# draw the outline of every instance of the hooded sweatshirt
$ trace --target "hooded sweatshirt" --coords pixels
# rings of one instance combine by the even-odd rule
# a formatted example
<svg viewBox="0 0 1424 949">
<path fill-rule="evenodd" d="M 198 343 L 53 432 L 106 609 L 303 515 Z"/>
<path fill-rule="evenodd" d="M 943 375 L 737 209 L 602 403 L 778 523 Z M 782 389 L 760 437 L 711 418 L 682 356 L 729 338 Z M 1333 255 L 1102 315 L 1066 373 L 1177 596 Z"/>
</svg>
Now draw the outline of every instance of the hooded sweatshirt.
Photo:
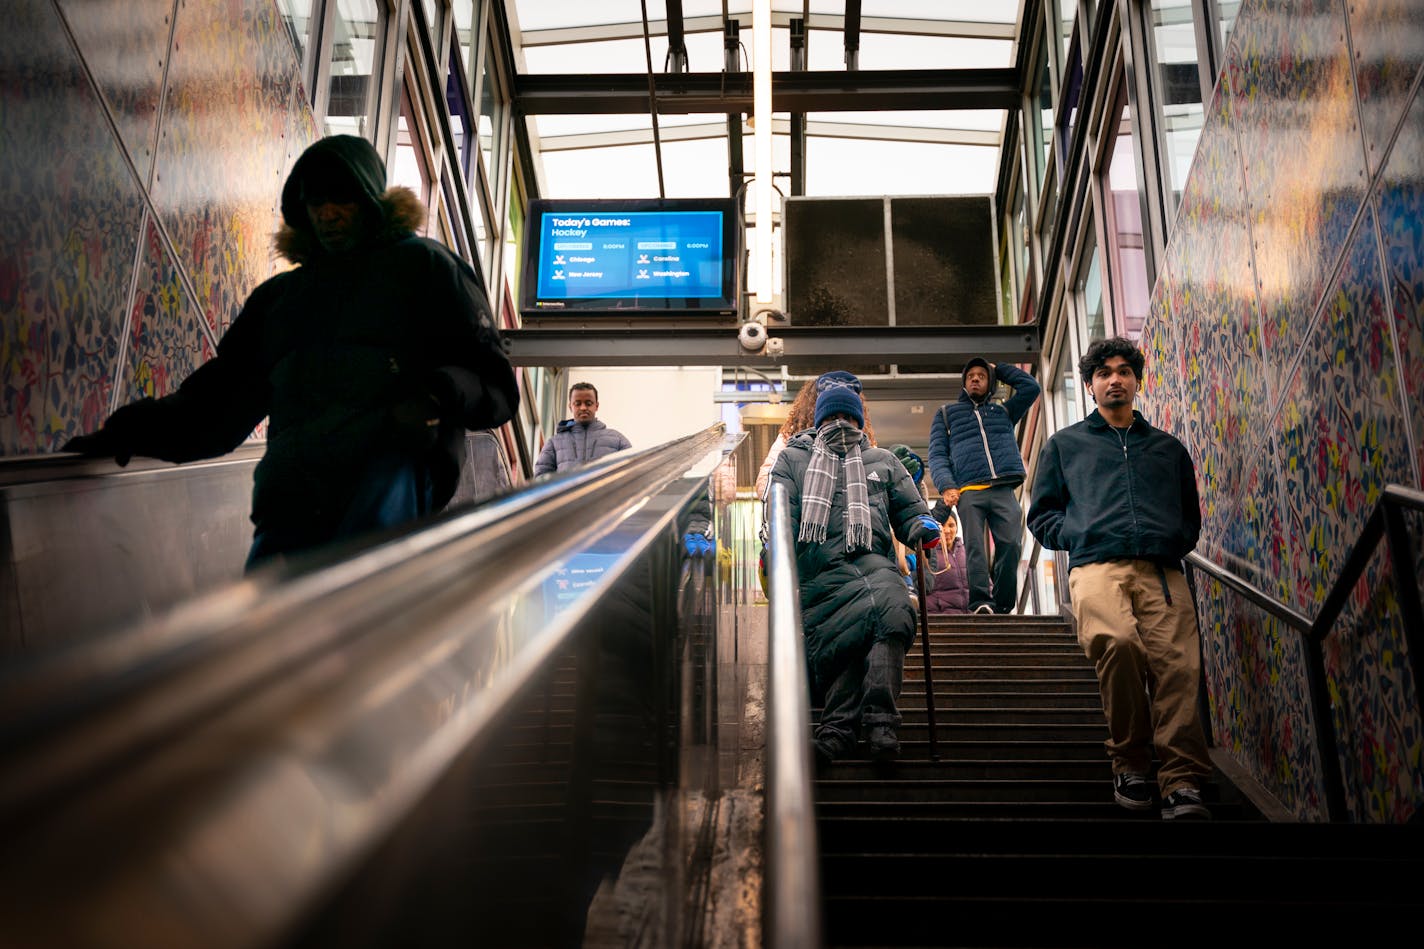
<svg viewBox="0 0 1424 949">
<path fill-rule="evenodd" d="M 264 416 L 269 418 L 267 452 L 255 472 L 252 517 L 258 528 L 301 521 L 319 531 L 336 525 L 370 464 L 393 455 L 425 466 L 432 478 L 434 507 L 446 504 L 458 479 L 465 430 L 495 427 L 511 418 L 519 400 L 513 371 L 504 355 L 480 278 L 467 264 L 437 242 L 416 236 L 425 211 L 409 188 L 385 188 L 385 166 L 371 144 L 355 136 L 332 136 L 314 143 L 297 161 L 282 191 L 283 226 L 276 238 L 277 251 L 297 266 L 258 285 L 218 345 L 216 356 L 193 373 L 172 396 L 147 401 L 138 453 L 180 462 L 223 454 L 240 444 Z M 354 250 L 329 254 L 317 240 L 302 200 L 304 182 L 318 190 L 354 194 L 362 210 L 366 237 Z M 436 407 L 438 430 L 398 408 L 411 403 Z"/>
</svg>

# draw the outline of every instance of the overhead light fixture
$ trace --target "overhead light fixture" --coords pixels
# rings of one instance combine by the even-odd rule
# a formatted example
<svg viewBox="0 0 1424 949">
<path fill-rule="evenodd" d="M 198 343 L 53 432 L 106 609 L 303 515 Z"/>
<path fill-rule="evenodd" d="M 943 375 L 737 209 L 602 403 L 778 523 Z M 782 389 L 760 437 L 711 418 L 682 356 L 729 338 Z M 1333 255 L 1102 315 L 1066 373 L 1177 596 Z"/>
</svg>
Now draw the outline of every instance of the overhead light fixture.
<svg viewBox="0 0 1424 949">
<path fill-rule="evenodd" d="M 772 0 L 753 0 L 753 77 L 754 89 L 753 116 L 755 175 L 755 212 L 756 224 L 755 257 L 757 268 L 756 304 L 769 305 L 773 299 L 772 195 L 773 191 L 772 152 Z"/>
</svg>

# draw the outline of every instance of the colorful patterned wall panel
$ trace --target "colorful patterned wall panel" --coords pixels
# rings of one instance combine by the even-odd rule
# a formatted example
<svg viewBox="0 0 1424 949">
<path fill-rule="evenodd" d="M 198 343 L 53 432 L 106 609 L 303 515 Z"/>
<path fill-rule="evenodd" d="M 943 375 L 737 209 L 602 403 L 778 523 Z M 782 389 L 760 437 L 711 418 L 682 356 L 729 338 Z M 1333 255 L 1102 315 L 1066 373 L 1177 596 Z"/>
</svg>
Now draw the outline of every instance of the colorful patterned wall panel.
<svg viewBox="0 0 1424 949">
<path fill-rule="evenodd" d="M 1373 213 L 1367 210 L 1346 251 L 1339 277 L 1326 294 L 1319 319 L 1301 349 L 1299 361 L 1283 399 L 1275 430 L 1277 459 L 1285 478 L 1287 548 L 1292 558 L 1295 582 L 1286 603 L 1314 618 L 1386 483 L 1409 483 L 1412 478 L 1406 421 L 1403 414 Z"/>
<path fill-rule="evenodd" d="M 1283 804 L 1303 820 L 1318 816 L 1324 797 L 1310 711 L 1307 705 L 1303 640 L 1294 630 L 1216 582 L 1198 580 L 1197 603 L 1204 644 L 1204 673 L 1210 696 L 1210 724 L 1215 743 L 1231 753 L 1277 794 Z"/>
<path fill-rule="evenodd" d="M 1393 580 L 1388 549 L 1382 546 L 1370 564 L 1324 645 L 1325 661 L 1351 817 L 1355 820 L 1404 822 L 1424 807 L 1424 732 L 1417 704 L 1411 699 L 1418 693 L 1407 656 L 1397 590 Z"/>
<path fill-rule="evenodd" d="M 1234 30 L 1233 54 L 1240 59 L 1232 75 L 1231 117 L 1240 141 L 1252 229 L 1255 268 L 1264 319 L 1264 343 L 1273 391 L 1277 390 L 1306 332 L 1328 276 L 1364 198 L 1366 182 L 1342 0 L 1297 0 L 1291 3 L 1258 2 L 1243 6 Z"/>
<path fill-rule="evenodd" d="M 1359 93 L 1362 124 L 1370 173 L 1377 171 L 1388 148 L 1391 136 L 1408 103 L 1412 85 L 1424 64 L 1424 4 L 1416 0 L 1349 0 L 1348 13 L 1356 83 Z"/>
<path fill-rule="evenodd" d="M 141 193 L 51 3 L 41 0 L 22 0 L 6 7 L 6 23 L 0 37 L 0 125 L 5 131 L 5 146 L 0 149 L 0 188 L 4 211 L 0 218 L 0 384 L 0 455 L 22 455 L 54 451 L 70 436 L 96 426 L 107 414 L 143 208 Z"/>
<path fill-rule="evenodd" d="M 1199 481 L 1209 515 L 1235 504 L 1247 461 L 1256 455 L 1270 403 L 1260 332 L 1260 320 L 1251 266 L 1251 242 L 1245 194 L 1241 184 L 1241 165 L 1229 112 L 1232 98 L 1221 83 L 1210 107 L 1214 121 L 1204 126 L 1168 248 L 1168 266 L 1173 276 L 1167 292 L 1184 341 L 1181 379 L 1192 400 L 1175 429 L 1192 450 L 1199 467 Z"/>
<path fill-rule="evenodd" d="M 1393 149 L 1380 176 L 1378 195 L 1379 221 L 1393 309 L 1394 323 L 1407 416 L 1411 420 L 1414 464 L 1414 484 L 1424 487 L 1424 95 L 1416 95 Z"/>
<path fill-rule="evenodd" d="M 1180 345 L 1175 331 L 1177 325 L 1170 312 L 1170 291 L 1165 291 L 1151 299 L 1141 344 L 1147 360 L 1139 396 L 1138 407 L 1154 425 L 1169 431 L 1179 431 L 1176 409 L 1182 387 Z M 1158 279 L 1165 285 L 1171 282 L 1170 268 L 1164 268 Z"/>
<path fill-rule="evenodd" d="M 122 404 L 144 397 L 160 397 L 173 391 L 195 369 L 213 355 L 213 348 L 200 312 L 190 299 L 176 263 L 162 242 L 154 222 L 150 218 L 145 221 L 144 238 L 128 330 L 127 346 L 118 401 Z"/>
<path fill-rule="evenodd" d="M 177 15 L 152 198 L 192 283 L 198 303 L 214 332 L 219 335 L 236 316 L 248 292 L 274 271 L 270 237 L 287 154 L 288 113 L 297 76 L 295 54 L 274 3 L 217 4 L 183 3 Z"/>
<path fill-rule="evenodd" d="M 167 60 L 174 0 L 60 0 L 59 5 L 73 34 L 81 54 L 106 101 L 121 138 L 142 181 L 147 182 L 153 162 L 153 142 L 164 68 Z"/>
</svg>

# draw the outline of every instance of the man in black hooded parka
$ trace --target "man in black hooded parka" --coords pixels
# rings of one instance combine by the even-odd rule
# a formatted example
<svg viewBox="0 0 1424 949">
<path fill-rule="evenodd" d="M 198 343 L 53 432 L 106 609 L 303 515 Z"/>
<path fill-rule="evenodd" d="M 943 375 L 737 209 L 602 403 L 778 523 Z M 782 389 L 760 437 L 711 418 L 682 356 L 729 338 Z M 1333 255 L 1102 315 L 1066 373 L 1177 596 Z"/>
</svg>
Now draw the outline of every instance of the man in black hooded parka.
<svg viewBox="0 0 1424 949">
<path fill-rule="evenodd" d="M 424 208 L 409 188 L 386 188 L 386 166 L 364 138 L 340 135 L 318 140 L 299 157 L 283 189 L 277 250 L 297 266 L 258 285 L 218 345 L 217 354 L 165 398 L 141 400 L 118 409 L 97 433 L 73 438 L 64 449 L 126 462 L 133 454 L 181 462 L 222 455 L 240 445 L 263 417 L 269 418 L 267 449 L 255 472 L 251 517 L 256 527 L 248 567 L 275 555 L 298 552 L 367 530 L 398 524 L 446 505 L 458 480 L 466 430 L 495 427 L 511 419 L 519 400 L 514 375 L 501 347 L 481 280 L 471 268 L 439 243 L 414 235 L 424 220 Z"/>
</svg>

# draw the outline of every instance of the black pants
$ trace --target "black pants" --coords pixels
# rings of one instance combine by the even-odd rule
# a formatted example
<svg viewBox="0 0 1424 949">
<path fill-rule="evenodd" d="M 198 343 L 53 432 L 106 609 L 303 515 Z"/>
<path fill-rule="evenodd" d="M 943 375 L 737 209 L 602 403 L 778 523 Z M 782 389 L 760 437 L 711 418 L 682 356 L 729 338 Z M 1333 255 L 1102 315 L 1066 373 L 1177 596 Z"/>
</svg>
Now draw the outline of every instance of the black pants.
<svg viewBox="0 0 1424 949">
<path fill-rule="evenodd" d="M 1013 485 L 962 492 L 957 507 L 963 530 L 969 591 L 969 608 L 972 612 L 981 605 L 989 603 L 997 613 L 1011 613 L 1017 602 L 1017 574 L 1022 547 L 1022 510 L 1015 496 Z M 991 566 L 985 528 L 993 538 L 994 552 Z"/>
</svg>

